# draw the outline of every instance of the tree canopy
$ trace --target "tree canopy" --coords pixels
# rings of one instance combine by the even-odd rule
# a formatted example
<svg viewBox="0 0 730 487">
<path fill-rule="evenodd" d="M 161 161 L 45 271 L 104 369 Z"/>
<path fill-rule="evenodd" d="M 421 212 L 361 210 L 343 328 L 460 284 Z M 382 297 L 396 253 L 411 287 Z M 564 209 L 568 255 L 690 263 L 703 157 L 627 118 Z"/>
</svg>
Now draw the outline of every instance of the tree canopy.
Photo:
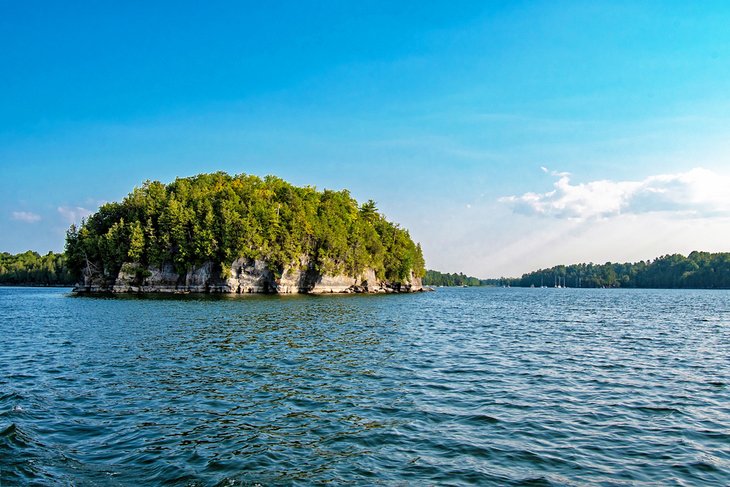
<svg viewBox="0 0 730 487">
<path fill-rule="evenodd" d="M 423 285 L 436 286 L 463 286 L 474 287 L 481 286 L 496 287 L 516 285 L 519 286 L 519 279 L 502 277 L 500 278 L 482 279 L 475 277 L 466 275 L 462 273 L 444 273 L 433 270 L 427 270 L 423 281 Z"/>
<path fill-rule="evenodd" d="M 70 285 L 74 283 L 74 277 L 67 268 L 65 255 L 51 252 L 43 256 L 34 251 L 28 251 L 23 253 L 12 255 L 6 252 L 0 253 L 0 284 L 7 285 L 36 285 L 40 286 L 57 285 Z"/>
<path fill-rule="evenodd" d="M 280 274 L 286 266 L 310 264 L 322 273 L 356 276 L 367 268 L 374 269 L 378 278 L 393 281 L 404 281 L 412 271 L 419 278 L 426 272 L 420 245 L 414 243 L 407 230 L 384 219 L 371 199 L 360 207 L 347 190 L 336 191 L 294 186 L 275 176 L 260 177 L 243 174 L 233 176 L 219 172 L 178 179 L 167 185 L 157 181 L 148 181 L 131 192 L 123 201 L 105 204 L 78 227 L 72 226 L 67 233 L 66 252 L 70 269 L 77 277 L 88 267 L 107 277 L 115 277 L 125 262 L 137 262 L 145 267 L 173 263 L 181 274 L 204 262 L 213 262 L 224 275 L 234 260 L 241 257 L 265 260 L 274 274 Z"/>
<path fill-rule="evenodd" d="M 427 270 L 423 280 L 423 285 L 438 286 L 480 286 L 482 283 L 478 278 L 469 276 L 462 273 L 444 273 L 433 270 Z"/>
<path fill-rule="evenodd" d="M 712 253 L 695 251 L 686 256 L 679 254 L 666 255 L 650 261 L 641 261 L 634 263 L 577 264 L 566 266 L 557 266 L 524 274 L 519 281 L 519 285 L 525 287 L 546 285 L 552 287 L 559 278 L 567 287 L 617 287 L 640 288 L 730 288 L 730 253 Z"/>
</svg>

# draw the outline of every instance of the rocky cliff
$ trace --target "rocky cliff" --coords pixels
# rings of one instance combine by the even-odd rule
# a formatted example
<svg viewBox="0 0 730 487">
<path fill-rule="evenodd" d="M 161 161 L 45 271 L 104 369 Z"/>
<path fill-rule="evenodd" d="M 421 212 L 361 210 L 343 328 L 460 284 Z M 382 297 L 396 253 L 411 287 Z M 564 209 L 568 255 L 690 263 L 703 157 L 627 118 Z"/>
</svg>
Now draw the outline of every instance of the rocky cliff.
<svg viewBox="0 0 730 487">
<path fill-rule="evenodd" d="M 272 272 L 265 261 L 241 258 L 234 261 L 226 273 L 221 273 L 211 262 L 192 268 L 184 274 L 179 274 L 171 264 L 144 268 L 134 263 L 125 263 L 114 280 L 109 280 L 90 272 L 84 274 L 83 281 L 74 288 L 75 293 L 189 293 L 262 293 L 283 294 L 374 293 L 418 292 L 423 290 L 420 278 L 415 277 L 412 273 L 404 282 L 386 282 L 377 279 L 374 270 L 366 269 L 360 276 L 332 275 L 320 274 L 312 267 L 305 264 L 285 268 L 278 279 Z M 225 274 L 230 277 L 224 278 L 220 275 Z"/>
</svg>

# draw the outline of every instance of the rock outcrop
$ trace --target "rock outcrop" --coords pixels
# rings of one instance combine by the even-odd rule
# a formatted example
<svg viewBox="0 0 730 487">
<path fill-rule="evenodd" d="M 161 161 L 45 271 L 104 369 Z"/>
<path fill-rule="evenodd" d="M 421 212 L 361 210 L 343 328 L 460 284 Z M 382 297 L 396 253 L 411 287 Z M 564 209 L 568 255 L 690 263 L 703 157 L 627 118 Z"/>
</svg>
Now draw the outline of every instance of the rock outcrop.
<svg viewBox="0 0 730 487">
<path fill-rule="evenodd" d="M 115 279 L 106 279 L 98 274 L 88 273 L 84 276 L 84 280 L 74 288 L 74 292 L 81 293 L 237 293 L 318 294 L 341 293 L 390 293 L 423 291 L 421 280 L 412 274 L 403 282 L 388 282 L 377 279 L 375 272 L 371 269 L 367 269 L 359 276 L 333 275 L 321 274 L 304 261 L 295 266 L 285 268 L 278 279 L 263 260 L 240 258 L 233 262 L 224 279 L 221 275 L 220 268 L 216 269 L 212 262 L 207 262 L 182 274 L 178 273 L 173 265 L 151 266 L 146 268 L 134 263 L 124 264 Z"/>
</svg>

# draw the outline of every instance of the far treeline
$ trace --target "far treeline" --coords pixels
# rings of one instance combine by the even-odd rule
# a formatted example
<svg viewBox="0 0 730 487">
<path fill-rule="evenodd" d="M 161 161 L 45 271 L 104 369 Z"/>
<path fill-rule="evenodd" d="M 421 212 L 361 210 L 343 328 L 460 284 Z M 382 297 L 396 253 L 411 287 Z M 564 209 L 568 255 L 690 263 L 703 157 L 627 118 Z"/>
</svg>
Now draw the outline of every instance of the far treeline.
<svg viewBox="0 0 730 487">
<path fill-rule="evenodd" d="M 503 278 L 499 279 L 481 279 L 460 273 L 444 273 L 433 270 L 427 270 L 423 280 L 423 285 L 430 286 L 470 286 L 498 286 L 510 284 L 516 280 L 514 279 Z"/>
<path fill-rule="evenodd" d="M 424 285 L 437 286 L 481 286 L 552 287 L 615 288 L 679 288 L 724 289 L 730 288 L 730 253 L 712 253 L 695 251 L 686 256 L 679 254 L 666 255 L 655 259 L 633 263 L 578 264 L 557 266 L 528 273 L 519 278 L 481 279 L 460 274 L 451 274 L 428 270 L 423 281 Z"/>
<path fill-rule="evenodd" d="M 642 288 L 702 288 L 706 289 L 719 288 L 730 289 L 730 253 L 711 253 L 694 251 L 686 257 L 680 254 L 666 255 L 651 261 L 641 261 L 634 263 L 579 264 L 566 266 L 558 266 L 527 273 L 511 284 L 526 287 L 538 287 L 542 285 L 552 287 L 558 283 L 562 286 L 592 288 L 601 287 Z"/>
<path fill-rule="evenodd" d="M 75 280 L 67 265 L 65 254 L 50 252 L 43 256 L 30 250 L 24 253 L 13 255 L 6 252 L 0 253 L 0 285 L 60 286 L 68 286 L 73 285 Z"/>
</svg>

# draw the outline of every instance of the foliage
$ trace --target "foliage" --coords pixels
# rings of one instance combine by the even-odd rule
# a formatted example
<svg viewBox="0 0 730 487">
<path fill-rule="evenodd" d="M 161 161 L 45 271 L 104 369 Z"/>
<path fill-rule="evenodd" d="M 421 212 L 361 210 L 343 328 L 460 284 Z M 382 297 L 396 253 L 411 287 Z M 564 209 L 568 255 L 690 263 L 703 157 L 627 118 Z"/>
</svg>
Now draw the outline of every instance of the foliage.
<svg viewBox="0 0 730 487">
<path fill-rule="evenodd" d="M 433 270 L 427 270 L 424 278 L 423 279 L 423 285 L 436 286 L 479 286 L 483 284 L 478 278 L 464 275 L 463 273 L 443 273 Z"/>
<path fill-rule="evenodd" d="M 520 286 L 520 279 L 516 278 L 500 277 L 501 278 L 481 279 L 480 282 L 482 286 L 505 287 L 509 287 L 513 286 L 517 287 Z"/>
<path fill-rule="evenodd" d="M 427 270 L 423 281 L 423 285 L 434 286 L 466 286 L 470 287 L 481 286 L 492 286 L 496 287 L 509 286 L 519 286 L 519 279 L 510 278 L 486 279 L 481 279 L 460 273 L 444 273 L 433 270 Z"/>
<path fill-rule="evenodd" d="M 730 288 L 730 253 L 711 253 L 694 251 L 686 257 L 680 254 L 666 255 L 651 261 L 641 261 L 634 263 L 577 264 L 566 266 L 558 266 L 548 269 L 543 269 L 523 275 L 518 284 L 525 287 L 546 285 L 552 287 L 560 280 L 569 287 L 613 287 L 638 288 Z"/>
<path fill-rule="evenodd" d="M 296 187 L 274 176 L 263 178 L 244 174 L 233 176 L 219 172 L 177 179 L 169 185 L 148 181 L 128 195 L 122 202 L 105 204 L 77 228 L 72 226 L 67 233 L 66 249 L 70 268 L 78 278 L 87 267 L 107 277 L 114 277 L 125 262 L 136 262 L 145 266 L 172 263 L 180 273 L 211 260 L 223 275 L 235 259 L 242 257 L 266 260 L 274 274 L 279 275 L 286 266 L 310 263 L 321 273 L 342 273 L 355 277 L 366 268 L 375 269 L 378 278 L 399 281 L 406 279 L 412 271 L 419 278 L 426 272 L 421 248 L 412 241 L 407 231 L 388 221 L 379 213 L 372 199 L 360 207 L 347 191 L 317 190 L 311 187 Z"/>
<path fill-rule="evenodd" d="M 51 252 L 43 256 L 33 251 L 28 251 L 20 254 L 12 255 L 6 252 L 0 253 L 0 284 L 7 285 L 37 285 L 41 286 L 54 285 L 71 285 L 74 281 L 74 277 L 67 267 L 65 255 Z"/>
</svg>

